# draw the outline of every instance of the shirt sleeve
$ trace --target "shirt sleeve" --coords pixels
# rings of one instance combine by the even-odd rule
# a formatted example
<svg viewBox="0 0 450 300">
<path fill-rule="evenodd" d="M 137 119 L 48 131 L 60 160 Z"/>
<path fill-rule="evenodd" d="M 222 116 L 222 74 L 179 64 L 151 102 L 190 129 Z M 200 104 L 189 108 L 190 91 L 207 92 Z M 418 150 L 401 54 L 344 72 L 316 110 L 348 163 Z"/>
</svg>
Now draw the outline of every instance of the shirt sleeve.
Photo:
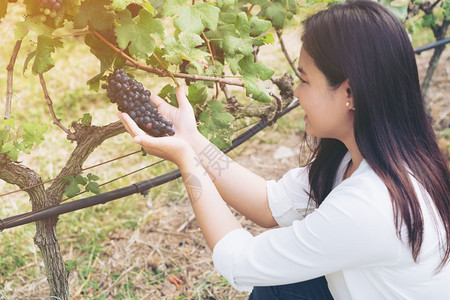
<svg viewBox="0 0 450 300">
<path fill-rule="evenodd" d="M 213 260 L 216 270 L 220 273 L 238 290 L 249 291 L 254 286 L 281 285 L 307 280 L 348 268 L 370 266 L 371 264 L 388 263 L 397 258 L 399 244 L 396 236 L 389 196 L 386 188 L 380 192 L 380 186 L 373 189 L 364 185 L 364 194 L 360 188 L 358 193 L 351 188 L 337 188 L 331 192 L 319 208 L 302 220 L 295 220 L 291 226 L 269 230 L 259 235 L 254 237 L 243 229 L 237 229 L 229 233 L 217 243 L 213 250 Z M 371 197 L 364 197 L 366 192 L 373 195 L 376 201 Z M 376 198 L 381 194 L 381 199 Z"/>
<path fill-rule="evenodd" d="M 299 220 L 309 213 L 314 210 L 314 203 L 309 203 L 309 208 L 308 205 L 309 197 L 307 193 L 309 189 L 308 173 L 306 168 L 296 168 L 289 171 L 278 181 L 272 180 L 266 181 L 268 201 L 272 214 L 274 218 L 281 227 L 291 225 L 294 220 Z"/>
</svg>

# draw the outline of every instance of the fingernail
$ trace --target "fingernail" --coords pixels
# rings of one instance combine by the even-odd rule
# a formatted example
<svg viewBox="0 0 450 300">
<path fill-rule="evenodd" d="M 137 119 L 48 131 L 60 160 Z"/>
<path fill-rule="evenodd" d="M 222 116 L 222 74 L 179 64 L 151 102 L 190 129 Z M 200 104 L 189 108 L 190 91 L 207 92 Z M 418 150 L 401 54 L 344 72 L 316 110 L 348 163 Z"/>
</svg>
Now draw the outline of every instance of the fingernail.
<svg viewBox="0 0 450 300">
<path fill-rule="evenodd" d="M 143 139 L 139 136 L 135 136 L 137 137 L 134 137 L 134 142 L 138 144 L 140 144 L 142 140 Z"/>
</svg>

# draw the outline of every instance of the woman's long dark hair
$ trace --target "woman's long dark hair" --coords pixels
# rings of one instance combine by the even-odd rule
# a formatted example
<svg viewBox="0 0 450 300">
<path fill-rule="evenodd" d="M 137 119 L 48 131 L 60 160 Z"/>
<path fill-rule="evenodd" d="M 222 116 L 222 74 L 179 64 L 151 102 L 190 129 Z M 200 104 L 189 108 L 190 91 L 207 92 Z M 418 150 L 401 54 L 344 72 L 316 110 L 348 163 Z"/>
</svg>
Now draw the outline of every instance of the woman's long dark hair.
<svg viewBox="0 0 450 300">
<path fill-rule="evenodd" d="M 401 22 L 383 6 L 371 0 L 358 0 L 331 7 L 314 15 L 305 21 L 302 39 L 304 48 L 313 59 L 316 65 L 325 75 L 331 87 L 338 87 L 345 79 L 349 79 L 354 101 L 354 130 L 356 142 L 365 160 L 386 185 L 391 197 L 397 234 L 401 240 L 401 227 L 405 225 L 408 232 L 407 242 L 412 252 L 413 260 L 417 261 L 423 240 L 424 225 L 423 216 L 419 201 L 409 176 L 410 172 L 419 181 L 431 197 L 445 228 L 444 256 L 438 270 L 442 269 L 449 260 L 450 252 L 450 179 L 446 159 L 439 149 L 429 118 L 426 114 L 420 88 L 414 52 L 408 36 Z M 331 191 L 334 179 L 330 174 L 335 174 L 340 163 L 347 150 L 344 144 L 337 140 L 324 138 L 319 141 L 313 153 L 314 160 L 309 163 L 310 173 L 310 196 L 319 206 Z"/>
</svg>

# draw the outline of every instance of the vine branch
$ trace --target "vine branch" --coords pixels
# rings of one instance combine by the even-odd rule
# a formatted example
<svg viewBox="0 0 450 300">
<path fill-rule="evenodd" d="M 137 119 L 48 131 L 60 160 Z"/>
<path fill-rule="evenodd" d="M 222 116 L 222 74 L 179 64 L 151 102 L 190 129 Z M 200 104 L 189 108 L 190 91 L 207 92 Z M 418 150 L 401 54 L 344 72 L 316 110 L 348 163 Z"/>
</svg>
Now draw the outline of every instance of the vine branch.
<svg viewBox="0 0 450 300">
<path fill-rule="evenodd" d="M 294 63 L 290 57 L 285 46 L 283 39 L 282 39 L 280 30 L 276 30 L 277 35 L 279 40 L 282 51 L 284 54 L 292 69 L 298 78 L 300 78 L 300 74 L 297 67 L 296 67 Z"/>
<path fill-rule="evenodd" d="M 59 179 L 73 174 L 77 174 L 81 173 L 83 169 L 82 166 L 91 153 L 101 144 L 106 140 L 121 133 L 125 132 L 125 129 L 120 121 L 119 121 L 103 126 L 83 126 L 82 124 L 73 122 L 72 126 L 76 131 L 72 134 L 77 142 L 77 145 L 71 154 L 65 165 L 61 171 L 57 176 Z M 56 196 L 51 198 L 58 198 L 61 202 L 61 195 L 63 195 L 67 183 L 60 180 L 55 180 L 47 190 L 50 195 L 54 195 Z"/>
<path fill-rule="evenodd" d="M 9 119 L 11 116 L 11 104 L 13 92 L 13 75 L 14 67 L 22 42 L 22 40 L 18 40 L 15 44 L 8 66 L 6 67 L 7 73 L 7 90 L 6 94 L 5 115 L 5 119 Z"/>
<path fill-rule="evenodd" d="M 45 80 L 42 73 L 39 73 L 40 84 L 41 84 L 45 99 L 50 111 L 52 117 L 53 123 L 59 127 L 69 136 L 72 134 L 69 129 L 64 126 L 57 117 L 53 107 L 53 103 L 49 95 Z"/>
<path fill-rule="evenodd" d="M 211 60 L 214 67 L 216 66 L 215 64 L 215 60 L 211 45 L 209 40 L 205 34 L 206 33 L 202 32 L 202 35 L 207 45 L 209 51 L 211 55 Z M 216 87 L 216 97 L 214 98 L 218 98 L 219 92 L 219 84 L 217 81 L 215 85 Z"/>
<path fill-rule="evenodd" d="M 97 31 L 93 29 L 92 33 L 109 47 L 129 62 L 128 64 L 134 67 L 157 75 L 161 77 L 165 77 L 169 76 L 167 73 L 151 66 L 148 66 L 141 64 L 129 56 L 120 49 L 111 43 L 105 38 Z M 208 81 L 217 82 L 237 86 L 244 87 L 244 84 L 239 80 L 233 80 L 225 78 L 206 76 L 195 75 L 180 73 L 172 73 L 175 78 L 180 78 L 194 80 Z"/>
</svg>

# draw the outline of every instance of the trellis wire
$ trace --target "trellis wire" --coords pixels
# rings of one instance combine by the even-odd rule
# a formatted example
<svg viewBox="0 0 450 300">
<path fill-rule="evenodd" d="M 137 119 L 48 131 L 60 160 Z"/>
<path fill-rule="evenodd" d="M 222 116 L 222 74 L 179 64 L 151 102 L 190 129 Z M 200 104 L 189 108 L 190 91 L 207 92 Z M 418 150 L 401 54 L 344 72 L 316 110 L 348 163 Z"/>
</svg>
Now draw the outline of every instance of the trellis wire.
<svg viewBox="0 0 450 300">
<path fill-rule="evenodd" d="M 137 193 L 144 195 L 148 193 L 150 189 L 181 177 L 180 169 L 177 169 L 151 179 L 138 182 L 123 188 L 77 200 L 61 204 L 47 207 L 41 210 L 22 214 L 0 220 L 0 232 L 7 228 L 11 228 L 63 214 L 85 208 L 97 205 L 102 204 L 128 196 Z M 232 146 L 222 152 L 227 153 L 234 149 L 268 126 L 267 120 L 263 119 L 255 125 L 240 135 L 232 141 Z M 299 105 L 299 99 L 296 98 L 280 113 L 276 116 L 279 118 L 286 114 Z"/>
</svg>

